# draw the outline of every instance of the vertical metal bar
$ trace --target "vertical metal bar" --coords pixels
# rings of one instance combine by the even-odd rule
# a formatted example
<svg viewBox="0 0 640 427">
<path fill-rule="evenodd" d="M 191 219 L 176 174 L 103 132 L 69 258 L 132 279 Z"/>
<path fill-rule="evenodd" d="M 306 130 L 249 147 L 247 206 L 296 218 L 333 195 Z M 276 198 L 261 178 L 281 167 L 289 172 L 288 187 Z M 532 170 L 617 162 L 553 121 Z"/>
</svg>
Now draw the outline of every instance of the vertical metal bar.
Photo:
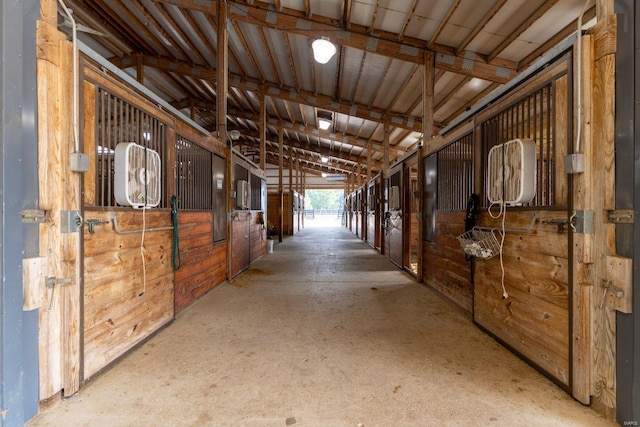
<svg viewBox="0 0 640 427">
<path fill-rule="evenodd" d="M 547 135 L 548 137 L 546 146 L 547 186 L 547 195 L 545 203 L 546 207 L 553 204 L 551 199 L 553 192 L 553 180 L 552 155 L 553 151 L 552 148 L 554 144 L 554 134 L 553 129 L 554 125 L 552 119 L 555 115 L 553 110 L 552 93 L 551 86 L 547 86 Z"/>
</svg>

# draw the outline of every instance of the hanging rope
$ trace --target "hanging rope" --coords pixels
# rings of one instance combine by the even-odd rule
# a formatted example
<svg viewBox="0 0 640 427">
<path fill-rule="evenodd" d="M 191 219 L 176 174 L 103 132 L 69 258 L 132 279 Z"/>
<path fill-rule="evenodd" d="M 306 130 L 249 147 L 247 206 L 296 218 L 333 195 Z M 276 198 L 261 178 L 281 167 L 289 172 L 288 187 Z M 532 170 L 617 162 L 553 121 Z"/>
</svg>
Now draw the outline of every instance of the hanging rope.
<svg viewBox="0 0 640 427">
<path fill-rule="evenodd" d="M 178 220 L 178 207 L 177 200 L 174 194 L 171 199 L 171 214 L 174 232 L 173 233 L 172 258 L 172 265 L 174 270 L 179 270 L 181 266 L 180 251 L 179 245 Z"/>
</svg>

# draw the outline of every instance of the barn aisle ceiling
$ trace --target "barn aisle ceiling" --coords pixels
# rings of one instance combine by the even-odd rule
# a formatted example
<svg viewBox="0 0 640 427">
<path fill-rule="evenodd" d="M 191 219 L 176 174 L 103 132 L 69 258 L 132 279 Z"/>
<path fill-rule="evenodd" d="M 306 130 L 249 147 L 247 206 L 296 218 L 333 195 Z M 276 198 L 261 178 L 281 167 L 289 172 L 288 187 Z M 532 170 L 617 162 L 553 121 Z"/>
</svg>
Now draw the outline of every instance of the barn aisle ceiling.
<svg viewBox="0 0 640 427">
<path fill-rule="evenodd" d="M 431 119 L 437 132 L 494 90 L 512 79 L 545 53 L 574 33 L 585 0 L 297 0 L 237 1 L 227 0 L 229 69 L 227 128 L 240 130 L 241 138 L 233 144 L 245 153 L 255 153 L 259 145 L 260 105 L 263 95 L 267 110 L 268 162 L 277 161 L 278 129 L 284 128 L 285 158 L 293 155 L 304 160 L 306 171 L 352 171 L 358 163 L 366 165 L 370 153 L 373 172 L 381 169 L 385 131 L 387 127 L 391 160 L 403 156 L 415 147 L 422 136 L 422 67 L 425 51 L 435 52 L 434 114 Z M 79 39 L 204 127 L 216 131 L 217 0 L 64 0 L 79 24 L 93 31 L 79 31 Z M 337 45 L 337 52 L 326 65 L 314 62 L 310 43 L 323 36 Z M 318 116 L 328 115 L 333 124 L 325 131 L 318 127 Z M 584 22 L 595 19 L 595 6 L 586 7 Z M 60 15 L 60 28 L 69 32 L 69 23 Z M 321 156 L 329 156 L 329 162 L 323 162 Z"/>
</svg>

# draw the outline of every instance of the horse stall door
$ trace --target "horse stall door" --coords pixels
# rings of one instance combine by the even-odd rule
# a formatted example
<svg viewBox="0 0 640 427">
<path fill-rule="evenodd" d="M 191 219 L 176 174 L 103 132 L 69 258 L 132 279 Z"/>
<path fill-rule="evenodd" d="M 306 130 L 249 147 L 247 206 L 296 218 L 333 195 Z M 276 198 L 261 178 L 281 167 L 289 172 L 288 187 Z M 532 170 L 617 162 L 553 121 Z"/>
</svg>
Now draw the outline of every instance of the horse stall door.
<svg viewBox="0 0 640 427">
<path fill-rule="evenodd" d="M 246 211 L 237 211 L 233 213 L 232 228 L 233 247 L 232 252 L 232 276 L 235 276 L 247 268 L 250 263 L 250 231 L 251 213 Z"/>
<path fill-rule="evenodd" d="M 372 179 L 367 188 L 367 197 L 366 220 L 366 239 L 369 245 L 375 248 L 379 239 L 379 234 L 376 229 L 376 212 L 378 208 L 376 194 L 376 181 Z"/>
<path fill-rule="evenodd" d="M 391 172 L 391 175 L 387 182 L 388 188 L 387 190 L 388 194 L 387 209 L 385 213 L 385 232 L 387 243 L 387 256 L 393 263 L 402 268 L 403 264 L 403 220 L 402 173 L 402 168 L 400 167 Z"/>
</svg>

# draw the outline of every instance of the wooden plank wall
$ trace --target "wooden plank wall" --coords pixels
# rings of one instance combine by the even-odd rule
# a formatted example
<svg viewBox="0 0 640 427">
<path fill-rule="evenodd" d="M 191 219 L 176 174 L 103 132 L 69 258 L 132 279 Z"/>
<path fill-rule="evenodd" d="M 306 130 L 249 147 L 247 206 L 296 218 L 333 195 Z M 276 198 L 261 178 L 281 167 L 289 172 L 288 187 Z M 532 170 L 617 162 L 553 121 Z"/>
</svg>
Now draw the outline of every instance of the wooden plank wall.
<svg viewBox="0 0 640 427">
<path fill-rule="evenodd" d="M 232 214 L 232 230 L 233 242 L 232 265 L 231 277 L 235 276 L 247 268 L 250 263 L 250 234 L 251 212 L 245 211 L 237 211 Z"/>
<path fill-rule="evenodd" d="M 227 246 L 226 242 L 213 243 L 213 225 L 212 212 L 178 212 L 181 267 L 175 273 L 175 310 L 177 314 L 190 304 L 205 294 L 226 279 L 226 256 Z"/>
<path fill-rule="evenodd" d="M 274 231 L 274 235 L 279 235 L 279 205 L 280 201 L 278 193 L 268 192 L 267 207 L 267 216 L 270 222 L 275 226 Z M 289 191 L 284 193 L 284 200 L 283 235 L 292 235 L 293 207 Z"/>
<path fill-rule="evenodd" d="M 266 253 L 267 249 L 266 234 L 266 228 L 263 220 L 264 216 L 262 211 L 254 211 L 251 213 L 250 228 L 250 263 L 252 263 Z"/>
<path fill-rule="evenodd" d="M 473 308 L 473 288 L 471 284 L 471 278 L 470 261 L 467 261 L 456 237 L 465 232 L 464 226 L 465 212 L 438 212 L 436 216 L 436 243 L 423 242 L 423 281 L 453 301 L 470 314 Z"/>
<path fill-rule="evenodd" d="M 475 259 L 474 310 L 474 320 L 509 346 L 539 367 L 565 387 L 569 387 L 569 338 L 570 334 L 569 309 L 569 252 L 567 231 L 558 234 L 557 226 L 536 224 L 533 232 L 506 233 L 502 257 L 505 269 L 504 284 L 509 297 L 503 300 L 500 260 L 498 256 L 487 260 Z M 506 228 L 527 230 L 534 212 L 508 212 L 507 211 Z M 487 214 L 480 214 L 477 223 L 483 227 L 500 228 L 500 221 L 491 219 Z M 566 212 L 541 211 L 536 213 L 543 218 L 566 218 Z"/>
<path fill-rule="evenodd" d="M 84 250 L 84 377 L 89 378 L 174 318 L 174 280 L 171 258 L 172 231 L 146 232 L 144 239 L 145 266 L 143 267 L 141 249 L 142 233 L 119 235 L 109 226 L 97 227 L 95 234 L 85 233 Z M 123 210 L 116 213 L 120 230 L 141 230 L 143 225 L 142 211 Z M 171 227 L 170 212 L 146 211 L 145 223 L 147 228 Z M 87 218 L 109 221 L 111 212 L 92 211 L 85 214 Z"/>
<path fill-rule="evenodd" d="M 570 354 L 569 259 L 570 255 L 568 233 L 566 229 L 559 233 L 556 225 L 536 222 L 532 233 L 506 233 L 504 250 L 505 286 L 509 297 L 503 300 L 502 277 L 499 256 L 488 260 L 476 259 L 472 285 L 470 264 L 467 260 L 456 237 L 464 232 L 465 211 L 452 212 L 438 211 L 436 215 L 436 243 L 423 242 L 423 280 L 471 314 L 477 324 L 544 371 L 559 384 L 568 389 L 570 385 Z M 535 213 L 546 221 L 551 218 L 561 220 L 568 218 L 569 185 L 562 166 L 562 158 L 567 152 L 569 129 L 567 116 L 569 111 L 567 74 L 569 59 L 567 57 L 550 66 L 526 84 L 509 93 L 475 117 L 475 123 L 479 123 L 527 94 L 531 90 L 551 80 L 556 91 L 554 97 L 556 115 L 554 119 L 556 140 L 554 156 L 555 176 L 554 189 L 556 208 L 537 211 L 525 210 L 511 210 L 507 211 L 506 228 L 527 230 Z M 468 126 L 430 143 L 427 154 L 431 154 L 470 130 Z M 484 212 L 477 216 L 478 225 L 493 228 L 500 228 L 501 223 Z M 478 155 L 475 164 L 475 185 L 478 193 L 484 184 L 479 165 L 482 160 Z M 476 131 L 476 143 L 478 143 L 480 133 Z"/>
</svg>

